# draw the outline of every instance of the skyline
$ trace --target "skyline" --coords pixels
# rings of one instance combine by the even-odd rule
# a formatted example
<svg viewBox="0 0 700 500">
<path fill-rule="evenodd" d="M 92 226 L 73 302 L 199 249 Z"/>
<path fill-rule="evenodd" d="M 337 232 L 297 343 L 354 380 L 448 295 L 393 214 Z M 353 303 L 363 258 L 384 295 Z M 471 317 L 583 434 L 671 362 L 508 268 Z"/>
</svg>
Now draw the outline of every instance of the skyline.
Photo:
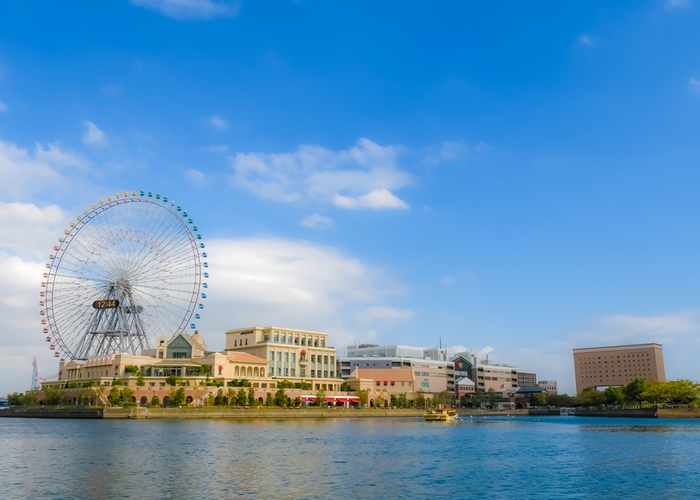
<svg viewBox="0 0 700 500">
<path fill-rule="evenodd" d="M 560 392 L 575 393 L 572 348 L 650 342 L 663 344 L 667 378 L 700 379 L 694 359 L 700 344 L 698 201 L 700 106 L 700 4 L 690 0 L 527 5 L 465 5 L 454 1 L 428 8 L 418 3 L 354 5 L 292 1 L 273 4 L 203 0 L 116 0 L 102 3 L 7 2 L 0 9 L 0 241 L 0 312 L 6 321 L 0 335 L 0 394 L 29 388 L 32 354 L 40 355 L 43 375 L 53 374 L 54 361 L 41 332 L 38 302 L 42 269 L 60 233 L 79 212 L 108 195 L 131 189 L 159 192 L 185 207 L 197 223 L 208 248 L 211 277 L 207 309 L 197 326 L 211 349 L 223 349 L 224 330 L 273 325 L 327 332 L 338 352 L 354 342 L 474 349 L 493 360 L 536 372 L 541 380 L 558 380 Z"/>
</svg>

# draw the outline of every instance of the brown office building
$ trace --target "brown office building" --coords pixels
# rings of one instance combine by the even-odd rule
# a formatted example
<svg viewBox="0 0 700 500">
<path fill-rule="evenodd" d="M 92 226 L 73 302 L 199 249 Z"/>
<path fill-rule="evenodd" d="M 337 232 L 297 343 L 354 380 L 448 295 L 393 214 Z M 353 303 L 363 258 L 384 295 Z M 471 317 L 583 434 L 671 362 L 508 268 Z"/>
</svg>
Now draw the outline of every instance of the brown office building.
<svg viewBox="0 0 700 500">
<path fill-rule="evenodd" d="M 650 343 L 648 344 L 641 344 L 573 349 L 577 393 L 588 387 L 622 386 L 637 378 L 641 378 L 647 381 L 666 381 L 662 348 L 660 344 Z"/>
</svg>

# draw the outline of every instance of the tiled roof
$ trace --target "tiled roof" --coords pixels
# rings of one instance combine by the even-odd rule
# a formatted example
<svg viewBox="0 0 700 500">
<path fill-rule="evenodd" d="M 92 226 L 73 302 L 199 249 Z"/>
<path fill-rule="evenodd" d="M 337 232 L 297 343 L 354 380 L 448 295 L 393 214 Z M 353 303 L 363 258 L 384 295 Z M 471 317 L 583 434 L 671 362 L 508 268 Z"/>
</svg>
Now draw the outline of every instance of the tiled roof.
<svg viewBox="0 0 700 500">
<path fill-rule="evenodd" d="M 227 361 L 242 362 L 267 363 L 265 359 L 259 357 L 245 352 L 234 351 L 227 354 Z"/>
</svg>

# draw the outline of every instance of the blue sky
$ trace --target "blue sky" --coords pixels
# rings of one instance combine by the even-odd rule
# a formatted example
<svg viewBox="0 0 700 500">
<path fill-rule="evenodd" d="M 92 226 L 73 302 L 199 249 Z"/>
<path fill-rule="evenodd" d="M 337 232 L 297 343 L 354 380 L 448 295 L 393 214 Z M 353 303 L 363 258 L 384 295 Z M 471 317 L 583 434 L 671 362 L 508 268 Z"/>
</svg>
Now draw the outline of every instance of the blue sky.
<svg viewBox="0 0 700 500">
<path fill-rule="evenodd" d="M 700 2 L 691 0 L 595 2 L 403 2 L 367 3 L 292 1 L 114 0 L 99 2 L 5 1 L 0 8 L 0 223 L 0 313 L 5 319 L 0 336 L 0 393 L 28 388 L 32 354 L 39 354 L 45 376 L 57 371 L 38 324 L 38 291 L 43 266 L 56 238 L 79 211 L 110 193 L 138 188 L 163 193 L 185 206 L 194 217 L 211 249 L 211 305 L 199 326 L 210 347 L 223 349 L 224 329 L 269 324 L 328 331 L 336 348 L 358 341 L 475 349 L 501 362 L 536 371 L 540 379 L 557 379 L 563 391 L 574 392 L 572 347 L 655 341 L 664 344 L 667 377 L 700 379 L 696 359 L 700 344 L 699 182 L 700 178 Z"/>
</svg>

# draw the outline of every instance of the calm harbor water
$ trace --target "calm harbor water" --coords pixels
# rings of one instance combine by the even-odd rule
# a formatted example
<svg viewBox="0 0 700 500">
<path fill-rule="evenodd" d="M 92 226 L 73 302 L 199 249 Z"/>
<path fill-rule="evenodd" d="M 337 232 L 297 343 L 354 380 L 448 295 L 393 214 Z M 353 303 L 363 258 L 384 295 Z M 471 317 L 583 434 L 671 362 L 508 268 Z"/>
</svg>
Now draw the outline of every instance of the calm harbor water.
<svg viewBox="0 0 700 500">
<path fill-rule="evenodd" d="M 455 423 L 426 423 L 417 419 L 365 419 L 261 421 L 147 421 L 0 419 L 0 498 L 233 498 L 243 496 L 258 498 L 631 498 L 695 498 L 700 497 L 700 422 L 680 420 L 535 417 L 465 419 Z"/>
</svg>

